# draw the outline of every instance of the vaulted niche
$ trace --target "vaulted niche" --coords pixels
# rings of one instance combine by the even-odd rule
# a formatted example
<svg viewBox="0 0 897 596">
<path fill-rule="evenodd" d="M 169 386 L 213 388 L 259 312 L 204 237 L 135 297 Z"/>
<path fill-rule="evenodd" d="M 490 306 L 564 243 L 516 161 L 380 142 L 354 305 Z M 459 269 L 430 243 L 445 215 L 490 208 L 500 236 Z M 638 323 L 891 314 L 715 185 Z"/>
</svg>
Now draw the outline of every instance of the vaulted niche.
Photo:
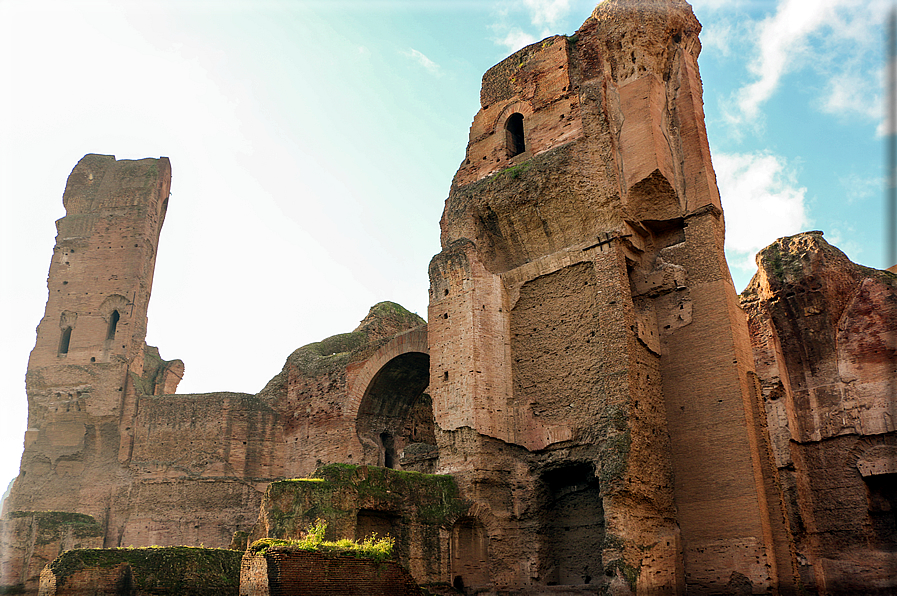
<svg viewBox="0 0 897 596">
<path fill-rule="evenodd" d="M 548 471 L 542 476 L 547 501 L 543 520 L 544 538 L 543 577 L 548 585 L 578 585 L 598 583 L 603 572 L 601 556 L 605 534 L 604 513 L 594 466 L 587 462 L 578 462 Z"/>
<path fill-rule="evenodd" d="M 61 333 L 59 345 L 58 350 L 58 355 L 65 355 L 68 353 L 72 330 L 72 326 L 68 326 L 63 329 Z"/>
<path fill-rule="evenodd" d="M 398 356 L 389 361 L 375 374 L 365 392 L 360 404 L 356 424 L 356 431 L 364 448 L 364 463 L 392 468 L 400 468 L 402 451 L 409 445 L 419 443 L 435 446 L 434 421 L 431 400 L 425 391 L 429 383 L 429 355 L 418 352 L 410 352 Z"/>
<path fill-rule="evenodd" d="M 113 310 L 109 318 L 106 340 L 114 340 L 118 323 L 120 319 L 120 315 L 118 310 Z"/>
<path fill-rule="evenodd" d="M 505 124 L 506 138 L 506 145 L 508 153 L 508 157 L 512 157 L 524 152 L 525 148 L 523 121 L 523 116 L 519 113 L 513 113 L 507 120 Z"/>
<path fill-rule="evenodd" d="M 462 593 L 469 589 L 484 588 L 489 585 L 488 552 L 488 535 L 485 528 L 481 522 L 475 518 L 466 517 L 458 520 L 452 528 L 451 545 L 451 568 L 452 584 L 454 588 Z"/>
<path fill-rule="evenodd" d="M 863 478 L 866 484 L 870 523 L 872 533 L 871 540 L 872 544 L 880 550 L 895 552 L 897 548 L 897 473 L 874 475 Z"/>
</svg>

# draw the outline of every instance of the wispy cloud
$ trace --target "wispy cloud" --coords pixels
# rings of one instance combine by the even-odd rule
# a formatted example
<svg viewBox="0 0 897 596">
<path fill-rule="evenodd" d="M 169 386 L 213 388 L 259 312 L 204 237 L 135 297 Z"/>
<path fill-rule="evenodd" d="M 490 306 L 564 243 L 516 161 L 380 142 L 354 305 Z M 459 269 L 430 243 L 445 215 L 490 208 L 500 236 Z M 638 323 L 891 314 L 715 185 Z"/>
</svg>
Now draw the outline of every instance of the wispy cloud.
<svg viewBox="0 0 897 596">
<path fill-rule="evenodd" d="M 494 40 L 496 44 L 503 47 L 512 52 L 550 35 L 559 33 L 563 22 L 569 15 L 571 10 L 571 0 L 523 0 L 522 4 L 508 2 L 501 5 L 498 9 L 499 22 L 492 25 L 492 29 L 496 32 L 497 36 Z M 529 21 L 529 25 L 522 25 L 523 20 Z"/>
<path fill-rule="evenodd" d="M 726 247 L 735 258 L 729 261 L 733 266 L 745 269 L 753 268 L 753 254 L 779 237 L 797 233 L 804 230 L 809 222 L 806 212 L 806 188 L 798 186 L 794 173 L 783 158 L 769 153 L 729 154 L 722 153 L 712 156 L 726 219 Z"/>
<path fill-rule="evenodd" d="M 507 32 L 503 38 L 496 40 L 496 43 L 507 48 L 509 52 L 513 52 L 535 42 L 539 39 L 533 35 L 525 32 L 517 28 L 514 28 Z"/>
<path fill-rule="evenodd" d="M 530 13 L 530 19 L 533 25 L 544 29 L 552 29 L 558 25 L 561 19 L 567 16 L 570 10 L 570 0 L 524 0 L 524 4 Z"/>
<path fill-rule="evenodd" d="M 825 94 L 818 104 L 827 112 L 843 112 L 875 118 L 880 116 L 880 101 L 867 89 L 879 87 L 877 75 L 865 68 L 881 44 L 880 25 L 883 21 L 887 2 L 883 0 L 816 0 L 810 5 L 804 0 L 781 0 L 775 13 L 751 26 L 755 56 L 748 68 L 754 80 L 740 88 L 735 97 L 736 110 L 728 115 L 734 123 L 752 122 L 756 120 L 764 103 L 776 92 L 783 77 L 789 73 L 807 67 L 815 69 L 828 78 Z"/>
<path fill-rule="evenodd" d="M 411 58 L 426 69 L 433 74 L 438 74 L 440 70 L 440 66 L 431 60 L 421 52 L 413 48 L 409 48 L 409 50 L 402 53 Z"/>
</svg>

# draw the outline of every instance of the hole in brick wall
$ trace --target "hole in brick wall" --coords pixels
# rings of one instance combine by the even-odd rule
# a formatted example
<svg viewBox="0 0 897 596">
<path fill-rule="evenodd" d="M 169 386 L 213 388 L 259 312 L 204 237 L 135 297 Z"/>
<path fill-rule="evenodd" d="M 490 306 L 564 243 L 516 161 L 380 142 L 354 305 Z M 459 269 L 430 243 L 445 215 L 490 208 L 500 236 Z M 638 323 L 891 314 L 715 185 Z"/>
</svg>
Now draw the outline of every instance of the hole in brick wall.
<svg viewBox="0 0 897 596">
<path fill-rule="evenodd" d="M 107 330 L 106 340 L 110 340 L 114 339 L 118 323 L 120 319 L 120 315 L 118 310 L 113 310 L 110 316 L 109 323 Z"/>
<path fill-rule="evenodd" d="M 897 473 L 867 476 L 863 479 L 866 485 L 869 516 L 872 532 L 872 539 L 876 547 L 882 550 L 893 552 L 897 552 Z"/>
<path fill-rule="evenodd" d="M 72 330 L 72 326 L 68 326 L 62 330 L 58 351 L 58 355 L 64 355 L 68 353 Z"/>
<path fill-rule="evenodd" d="M 96 362 L 96 358 L 95 357 L 91 357 L 90 360 L 91 363 Z"/>
<path fill-rule="evenodd" d="M 447 296 L 449 294 L 449 290 L 447 289 L 445 289 L 444 292 L 444 296 Z"/>
<path fill-rule="evenodd" d="M 445 371 L 443 374 L 443 379 L 444 381 L 448 381 L 449 377 L 449 375 L 448 371 Z"/>
<path fill-rule="evenodd" d="M 508 157 L 513 157 L 525 151 L 525 146 L 523 120 L 522 114 L 518 113 L 513 113 L 507 120 L 505 124 L 506 138 L 506 146 L 508 153 Z"/>
<path fill-rule="evenodd" d="M 443 319 L 448 319 L 448 314 L 446 313 L 443 314 Z"/>
<path fill-rule="evenodd" d="M 392 435 L 387 432 L 382 432 L 380 435 L 380 441 L 383 451 L 383 466 L 387 468 L 394 468 L 395 464 L 395 443 Z"/>
</svg>

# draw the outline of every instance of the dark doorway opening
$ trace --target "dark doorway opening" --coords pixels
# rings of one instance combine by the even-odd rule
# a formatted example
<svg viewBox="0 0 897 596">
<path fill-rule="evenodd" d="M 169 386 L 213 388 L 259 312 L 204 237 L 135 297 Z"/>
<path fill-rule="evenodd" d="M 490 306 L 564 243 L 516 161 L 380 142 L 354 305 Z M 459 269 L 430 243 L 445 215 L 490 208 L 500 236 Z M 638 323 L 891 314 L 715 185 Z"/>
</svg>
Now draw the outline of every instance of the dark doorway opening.
<svg viewBox="0 0 897 596">
<path fill-rule="evenodd" d="M 546 541 L 544 545 L 544 575 L 549 585 L 579 585 L 591 583 L 592 578 L 602 576 L 603 568 L 601 556 L 605 534 L 604 512 L 598 482 L 593 464 L 586 462 L 578 462 L 548 471 L 542 476 L 546 491 L 547 505 L 545 512 L 544 524 Z"/>
<path fill-rule="evenodd" d="M 897 551 L 897 473 L 868 476 L 864 478 L 866 484 L 872 535 L 872 543 L 876 548 L 887 551 Z"/>
<path fill-rule="evenodd" d="M 383 466 L 387 468 L 395 468 L 395 449 L 393 437 L 389 432 L 382 432 L 380 435 L 380 441 L 383 452 Z"/>
</svg>

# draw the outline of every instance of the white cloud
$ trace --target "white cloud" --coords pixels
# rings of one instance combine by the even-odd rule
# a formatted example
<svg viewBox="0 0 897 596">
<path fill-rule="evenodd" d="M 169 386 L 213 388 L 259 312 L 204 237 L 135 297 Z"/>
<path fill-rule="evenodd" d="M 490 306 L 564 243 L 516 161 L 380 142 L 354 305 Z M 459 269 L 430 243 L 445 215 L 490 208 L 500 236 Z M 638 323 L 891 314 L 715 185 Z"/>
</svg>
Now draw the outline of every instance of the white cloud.
<svg viewBox="0 0 897 596">
<path fill-rule="evenodd" d="M 880 86 L 870 89 L 868 84 L 868 80 L 882 77 L 867 76 L 854 72 L 845 72 L 834 75 L 828 82 L 828 95 L 823 101 L 822 111 L 835 114 L 856 114 L 873 119 L 881 117 L 883 112 L 883 98 L 879 92 Z"/>
<path fill-rule="evenodd" d="M 509 52 L 513 52 L 522 48 L 539 40 L 540 39 L 517 28 L 509 30 L 503 38 L 496 40 L 496 44 L 506 47 Z"/>
<path fill-rule="evenodd" d="M 403 54 L 410 57 L 433 74 L 438 74 L 440 66 L 431 60 L 425 55 L 416 49 L 411 48 Z"/>
<path fill-rule="evenodd" d="M 571 0 L 523 0 L 522 4 L 506 2 L 500 5 L 497 10 L 497 14 L 500 18 L 500 22 L 490 26 L 499 35 L 494 40 L 497 45 L 505 47 L 510 53 L 546 37 L 560 32 L 563 27 L 564 20 L 568 17 L 571 10 Z M 521 24 L 523 18 L 528 19 L 533 29 L 524 31 L 530 27 Z"/>
<path fill-rule="evenodd" d="M 712 156 L 725 215 L 726 227 L 726 248 L 740 257 L 732 265 L 743 269 L 753 267 L 753 254 L 780 237 L 794 234 L 804 230 L 809 223 L 805 207 L 806 188 L 798 186 L 794 175 L 783 158 L 768 153 L 722 154 Z"/>
<path fill-rule="evenodd" d="M 759 114 L 761 107 L 776 91 L 783 77 L 790 72 L 807 67 L 813 68 L 829 79 L 825 97 L 821 101 L 822 108 L 829 112 L 847 112 L 868 117 L 879 117 L 881 112 L 874 108 L 875 94 L 861 94 L 859 90 L 878 88 L 878 78 L 864 68 L 881 44 L 880 25 L 883 21 L 887 3 L 882 0 L 816 0 L 810 3 L 805 0 L 781 0 L 775 13 L 752 26 L 756 56 L 748 68 L 754 79 L 739 90 L 736 98 L 738 113 L 730 116 L 735 122 L 754 121 Z"/>
<path fill-rule="evenodd" d="M 532 24 L 545 30 L 552 30 L 557 27 L 561 19 L 567 16 L 570 9 L 570 0 L 524 0 L 524 4 L 530 12 L 530 17 Z"/>
<path fill-rule="evenodd" d="M 730 46 L 733 32 L 731 23 L 727 19 L 714 22 L 703 29 L 700 37 L 703 48 L 713 48 L 720 54 L 724 56 L 730 55 L 731 51 Z"/>
</svg>

